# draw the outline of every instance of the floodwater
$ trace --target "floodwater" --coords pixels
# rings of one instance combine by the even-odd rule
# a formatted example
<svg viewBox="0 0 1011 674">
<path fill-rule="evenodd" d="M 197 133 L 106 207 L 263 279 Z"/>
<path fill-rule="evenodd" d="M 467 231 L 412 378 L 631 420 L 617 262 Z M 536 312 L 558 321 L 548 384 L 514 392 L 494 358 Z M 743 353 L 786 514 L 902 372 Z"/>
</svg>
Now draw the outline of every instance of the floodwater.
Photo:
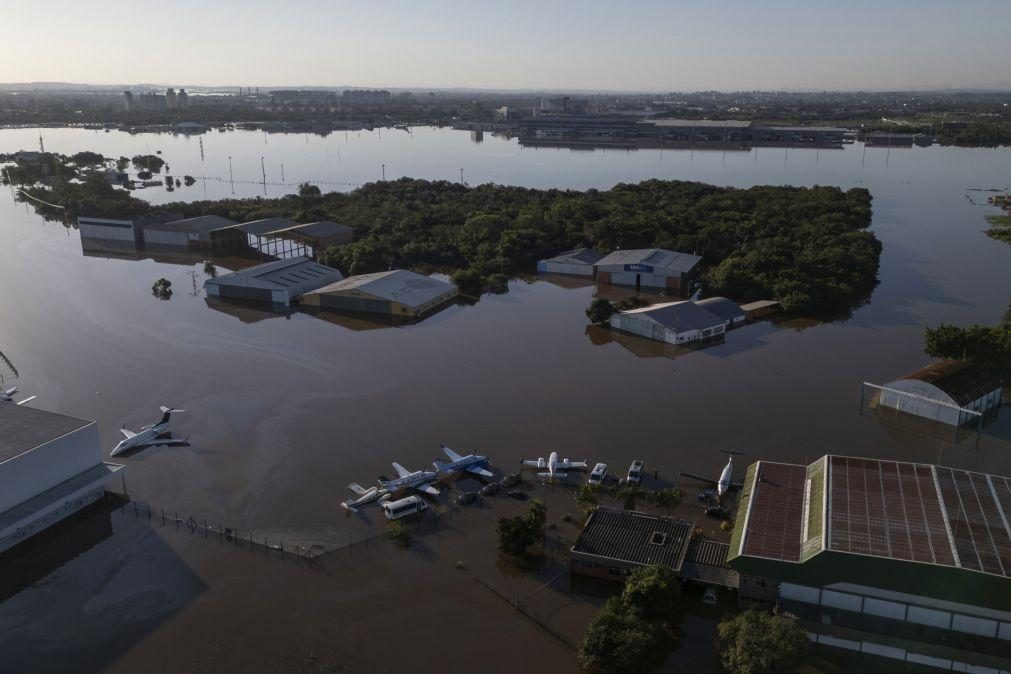
<svg viewBox="0 0 1011 674">
<path fill-rule="evenodd" d="M 245 530 L 323 541 L 376 528 L 378 519 L 345 519 L 337 507 L 349 482 L 370 483 L 395 461 L 417 470 L 439 457 L 439 443 L 487 454 L 502 471 L 512 471 L 521 457 L 560 455 L 605 462 L 621 471 L 636 457 L 670 477 L 682 470 L 717 474 L 723 464 L 717 449 L 746 451 L 750 458 L 806 462 L 826 452 L 933 462 L 1011 475 L 1011 412 L 970 442 L 954 445 L 944 438 L 907 431 L 860 411 L 861 382 L 888 382 L 929 362 L 922 350 L 923 326 L 997 322 L 1011 301 L 1011 247 L 984 236 L 985 188 L 1007 188 L 1011 175 L 1011 150 L 938 148 L 757 149 L 750 152 L 534 149 L 488 135 L 478 144 L 465 132 L 421 128 L 312 136 L 237 131 L 196 136 L 142 135 L 74 129 L 43 129 L 45 149 L 65 153 L 91 149 L 111 157 L 161 151 L 174 176 L 208 177 L 172 193 L 151 187 L 136 194 L 153 202 L 286 193 L 303 180 L 340 190 L 385 176 L 459 180 L 540 187 L 599 188 L 656 177 L 745 187 L 758 184 L 865 186 L 873 195 L 873 230 L 883 243 L 879 284 L 869 303 L 844 321 L 826 324 L 758 323 L 729 333 L 725 344 L 671 358 L 640 356 L 641 350 L 588 330 L 584 313 L 594 289 L 531 279 L 513 281 L 507 294 L 445 309 L 417 325 L 389 327 L 325 320 L 299 312 L 289 316 L 215 310 L 202 293 L 203 265 L 84 255 L 79 235 L 0 194 L 0 349 L 21 373 L 17 383 L 39 406 L 97 420 L 105 446 L 115 445 L 119 427 L 153 422 L 161 403 L 187 410 L 172 421 L 176 433 L 191 436 L 191 448 L 151 450 L 128 458 L 127 486 L 133 497 L 159 507 Z M 190 565 L 215 567 L 215 580 L 188 581 L 171 617 L 134 645 L 134 657 L 146 663 L 172 642 L 160 630 L 212 631 L 214 611 L 188 608 L 224 598 L 212 590 L 187 598 L 200 583 L 230 583 L 226 561 L 216 565 L 187 548 Z M 0 153 L 39 148 L 39 129 L 0 130 Z M 167 302 L 151 296 L 151 284 L 161 276 L 172 280 L 174 295 Z M 284 614 L 295 624 L 313 625 L 312 613 L 291 609 Z M 365 646 L 381 651 L 385 639 L 362 633 Z M 361 602 L 395 602 L 380 589 Z M 11 604 L 0 604 L 0 625 Z M 488 648 L 501 652 L 491 634 Z"/>
</svg>

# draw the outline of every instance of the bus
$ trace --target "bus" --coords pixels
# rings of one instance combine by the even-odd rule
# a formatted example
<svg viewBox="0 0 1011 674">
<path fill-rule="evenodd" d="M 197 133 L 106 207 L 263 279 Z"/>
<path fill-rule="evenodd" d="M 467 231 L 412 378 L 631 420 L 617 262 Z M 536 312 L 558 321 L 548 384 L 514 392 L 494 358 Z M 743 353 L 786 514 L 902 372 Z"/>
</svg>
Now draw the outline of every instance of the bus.
<svg viewBox="0 0 1011 674">
<path fill-rule="evenodd" d="M 423 498 L 413 495 L 394 501 L 388 501 L 381 504 L 381 506 L 387 519 L 391 520 L 398 520 L 416 514 L 420 514 L 428 509 L 428 504 Z"/>
</svg>

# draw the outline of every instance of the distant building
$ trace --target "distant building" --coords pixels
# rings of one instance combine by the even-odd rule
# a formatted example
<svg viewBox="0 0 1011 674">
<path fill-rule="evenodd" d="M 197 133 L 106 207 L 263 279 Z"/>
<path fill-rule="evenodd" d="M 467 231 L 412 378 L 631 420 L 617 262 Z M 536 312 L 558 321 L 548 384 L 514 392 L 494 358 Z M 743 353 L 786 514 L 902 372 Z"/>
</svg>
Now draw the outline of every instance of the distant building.
<svg viewBox="0 0 1011 674">
<path fill-rule="evenodd" d="M 455 299 L 458 295 L 458 290 L 453 284 L 405 270 L 393 270 L 384 272 L 353 276 L 308 293 L 303 297 L 302 304 L 312 307 L 413 317 L 419 317 Z"/>
<path fill-rule="evenodd" d="M 727 562 L 741 574 L 738 598 L 743 605 L 773 605 L 804 620 L 817 643 L 958 671 L 998 671 L 1011 669 L 1011 478 L 928 464 L 827 455 L 807 466 L 763 461 L 752 464 L 746 471 Z"/>
<path fill-rule="evenodd" d="M 185 89 L 181 88 L 178 93 L 176 103 L 177 109 L 181 110 L 185 110 L 189 109 L 189 97 Z"/>
<path fill-rule="evenodd" d="M 618 250 L 602 258 L 594 265 L 597 281 L 600 285 L 613 285 L 667 289 L 682 297 L 687 296 L 690 284 L 701 257 L 691 254 L 659 249 L 638 249 L 634 250 Z"/>
<path fill-rule="evenodd" d="M 173 88 L 168 88 L 165 95 L 166 105 L 167 110 L 176 110 L 178 106 L 177 105 L 177 98 L 176 93 Z"/>
<path fill-rule="evenodd" d="M 537 263 L 537 273 L 563 274 L 563 275 L 592 277 L 594 273 L 594 265 L 604 257 L 600 252 L 587 248 L 579 248 L 560 253 L 552 258 L 541 260 Z"/>
<path fill-rule="evenodd" d="M 231 253 L 246 244 L 246 238 L 243 234 L 232 229 L 236 223 L 229 219 L 214 215 L 149 223 L 141 227 L 142 240 L 145 246 L 152 249 L 171 248 L 186 250 L 197 250 L 221 253 Z"/>
<path fill-rule="evenodd" d="M 344 90 L 342 94 L 342 100 L 343 104 L 370 106 L 384 106 L 389 105 L 392 99 L 391 91 L 383 90 Z"/>
<path fill-rule="evenodd" d="M 125 466 L 103 462 L 98 430 L 95 422 L 15 404 L 0 402 L 0 552 L 7 550 L 101 498 L 108 481 Z"/>
<path fill-rule="evenodd" d="M 771 300 L 761 300 L 741 305 L 741 309 L 745 312 L 747 320 L 751 321 L 766 317 L 777 313 L 781 307 L 779 302 Z"/>
<path fill-rule="evenodd" d="M 706 343 L 723 339 L 725 335 L 726 325 L 724 318 L 711 312 L 692 301 L 686 300 L 675 302 L 657 304 L 642 308 L 618 312 L 611 316 L 610 323 L 612 328 L 669 344 L 686 346 Z"/>
<path fill-rule="evenodd" d="M 141 245 L 145 242 L 144 234 L 145 228 L 178 219 L 180 214 L 174 213 L 153 212 L 149 214 L 143 214 L 126 219 L 114 218 L 101 218 L 86 216 L 78 216 L 78 228 L 82 239 L 99 240 L 121 244 L 128 244 L 131 249 Z"/>
<path fill-rule="evenodd" d="M 880 390 L 877 401 L 879 405 L 910 414 L 927 418 L 954 426 L 978 423 L 981 415 L 998 410 L 1002 404 L 1002 384 L 1000 380 L 981 368 L 962 361 L 947 360 L 934 363 L 887 384 Z"/>
<path fill-rule="evenodd" d="M 124 110 L 127 112 L 132 112 L 134 109 L 134 100 L 132 92 L 128 91 L 124 91 Z"/>
<path fill-rule="evenodd" d="M 312 261 L 307 256 L 271 262 L 221 276 L 205 280 L 204 287 L 209 297 L 254 301 L 285 306 L 290 305 L 303 295 L 344 278 L 339 271 Z"/>
</svg>

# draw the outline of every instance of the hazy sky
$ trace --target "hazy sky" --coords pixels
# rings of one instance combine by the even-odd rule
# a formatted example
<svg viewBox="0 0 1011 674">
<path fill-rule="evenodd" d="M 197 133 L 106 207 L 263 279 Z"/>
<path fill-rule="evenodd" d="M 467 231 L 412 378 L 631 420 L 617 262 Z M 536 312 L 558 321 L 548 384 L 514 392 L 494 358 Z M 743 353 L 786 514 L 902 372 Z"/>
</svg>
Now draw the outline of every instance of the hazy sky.
<svg viewBox="0 0 1011 674">
<path fill-rule="evenodd" d="M 433 0 L 427 1 L 347 0 L 0 0 L 0 82 L 59 81 L 113 84 L 147 82 L 181 85 L 279 85 L 520 88 L 619 90 L 782 89 L 895 89 L 937 87 L 1011 87 L 1011 0 L 755 0 L 751 2 L 663 0 Z"/>
</svg>

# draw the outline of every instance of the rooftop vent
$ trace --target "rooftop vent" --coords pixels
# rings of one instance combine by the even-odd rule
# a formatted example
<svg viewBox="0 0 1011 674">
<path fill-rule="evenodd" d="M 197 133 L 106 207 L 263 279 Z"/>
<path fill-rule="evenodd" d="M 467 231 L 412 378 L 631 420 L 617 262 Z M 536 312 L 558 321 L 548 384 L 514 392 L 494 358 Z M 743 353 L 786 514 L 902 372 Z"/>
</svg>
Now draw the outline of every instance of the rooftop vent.
<svg viewBox="0 0 1011 674">
<path fill-rule="evenodd" d="M 653 545 L 662 545 L 666 542 L 667 534 L 659 531 L 654 531 L 649 542 Z"/>
</svg>

